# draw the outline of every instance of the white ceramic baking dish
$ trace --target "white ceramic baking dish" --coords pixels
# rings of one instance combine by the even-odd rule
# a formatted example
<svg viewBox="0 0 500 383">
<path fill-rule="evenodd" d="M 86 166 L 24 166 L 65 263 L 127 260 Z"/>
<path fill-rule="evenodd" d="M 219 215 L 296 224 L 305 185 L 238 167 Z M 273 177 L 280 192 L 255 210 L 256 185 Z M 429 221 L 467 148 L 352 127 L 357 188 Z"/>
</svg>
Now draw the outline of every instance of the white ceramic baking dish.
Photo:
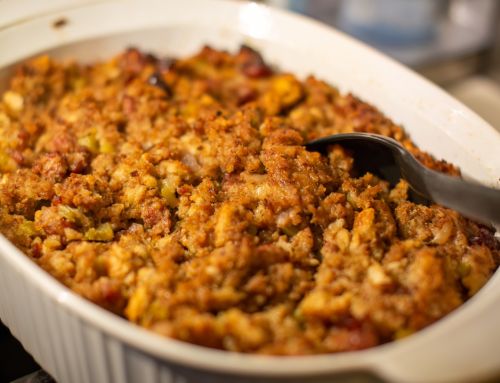
<svg viewBox="0 0 500 383">
<path fill-rule="evenodd" d="M 28 0 L 2 0 L 0 6 L 0 84 L 5 90 L 5 80 L 12 73 L 13 63 L 46 51 L 59 58 L 73 57 L 82 62 L 108 58 L 131 45 L 163 55 L 184 56 L 195 53 L 205 44 L 234 51 L 243 42 L 260 50 L 268 62 L 302 77 L 311 74 L 338 86 L 342 92 L 351 92 L 374 105 L 407 130 L 414 142 L 422 148 L 459 166 L 465 176 L 491 186 L 498 186 L 500 174 L 500 135 L 479 117 L 435 86 L 383 55 L 332 29 L 307 19 L 252 3 L 200 0 L 124 0 L 96 2 L 85 0 L 36 2 Z M 0 317 L 38 362 L 61 383 L 94 382 L 258 382 L 281 381 L 291 382 L 376 381 L 375 376 L 393 382 L 468 382 L 486 378 L 500 372 L 500 274 L 496 274 L 476 296 L 450 315 L 417 334 L 396 342 L 359 352 L 299 357 L 268 357 L 230 353 L 196 346 L 158 336 L 102 309 L 74 294 L 39 268 L 4 238 L 0 236 Z"/>
</svg>

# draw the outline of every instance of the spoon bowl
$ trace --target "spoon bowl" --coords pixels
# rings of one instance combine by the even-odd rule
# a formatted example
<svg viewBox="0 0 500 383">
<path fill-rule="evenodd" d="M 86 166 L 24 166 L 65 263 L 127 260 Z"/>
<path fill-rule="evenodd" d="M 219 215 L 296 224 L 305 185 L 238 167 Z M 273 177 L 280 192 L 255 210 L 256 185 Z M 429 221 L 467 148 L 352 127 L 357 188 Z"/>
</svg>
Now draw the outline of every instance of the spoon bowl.
<svg viewBox="0 0 500 383">
<path fill-rule="evenodd" d="M 413 198 L 414 203 L 425 203 L 426 200 L 435 202 L 485 224 L 500 224 L 500 191 L 477 184 L 467 182 L 460 178 L 450 176 L 429 169 L 423 165 L 407 150 L 395 140 L 381 135 L 364 133 L 349 133 L 324 137 L 308 142 L 305 146 L 308 151 L 315 151 L 326 154 L 328 146 L 337 143 L 346 148 L 354 151 L 356 169 L 362 174 L 369 172 L 387 180 L 393 187 L 402 178 L 408 182 L 414 193 Z"/>
</svg>

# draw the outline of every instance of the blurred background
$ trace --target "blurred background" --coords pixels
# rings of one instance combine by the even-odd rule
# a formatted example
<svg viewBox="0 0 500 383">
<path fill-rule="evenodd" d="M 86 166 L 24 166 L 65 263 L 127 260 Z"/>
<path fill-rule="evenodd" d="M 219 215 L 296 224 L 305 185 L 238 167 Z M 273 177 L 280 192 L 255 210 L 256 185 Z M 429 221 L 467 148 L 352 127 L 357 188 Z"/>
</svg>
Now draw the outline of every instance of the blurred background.
<svg viewBox="0 0 500 383">
<path fill-rule="evenodd" d="M 500 1 L 496 0 L 261 0 L 268 5 L 288 9 L 311 17 L 341 30 L 363 41 L 415 70 L 445 89 L 472 109 L 500 131 Z"/>
</svg>

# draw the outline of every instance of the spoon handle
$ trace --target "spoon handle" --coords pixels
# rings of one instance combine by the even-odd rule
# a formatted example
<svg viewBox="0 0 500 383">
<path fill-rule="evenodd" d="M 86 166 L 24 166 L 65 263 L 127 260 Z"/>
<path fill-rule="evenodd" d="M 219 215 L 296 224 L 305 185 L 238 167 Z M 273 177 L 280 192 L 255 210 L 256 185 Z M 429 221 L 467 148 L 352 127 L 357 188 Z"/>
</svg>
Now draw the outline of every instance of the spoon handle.
<svg viewBox="0 0 500 383">
<path fill-rule="evenodd" d="M 425 167 L 412 156 L 411 159 L 405 158 L 404 163 L 396 156 L 396 161 L 400 167 L 403 177 L 408 180 L 413 190 L 425 197 L 448 208 L 456 211 L 463 215 L 483 223 L 488 223 L 500 224 L 500 190 L 489 188 L 478 184 L 465 181 L 459 178 L 453 177 L 433 171 Z"/>
<path fill-rule="evenodd" d="M 428 200 L 433 201 L 473 219 L 486 224 L 492 223 L 500 225 L 500 190 L 490 188 L 474 183 L 467 182 L 459 178 L 449 176 L 429 169 L 423 165 L 407 150 L 395 140 L 381 135 L 362 133 L 349 133 L 323 137 L 312 141 L 304 145 L 308 151 L 319 151 L 325 153 L 327 146 L 337 143 L 354 149 L 359 159 L 361 164 L 368 163 L 373 167 L 378 168 L 385 164 L 395 162 L 401 175 L 415 192 Z M 400 178 L 399 173 L 396 181 Z"/>
</svg>

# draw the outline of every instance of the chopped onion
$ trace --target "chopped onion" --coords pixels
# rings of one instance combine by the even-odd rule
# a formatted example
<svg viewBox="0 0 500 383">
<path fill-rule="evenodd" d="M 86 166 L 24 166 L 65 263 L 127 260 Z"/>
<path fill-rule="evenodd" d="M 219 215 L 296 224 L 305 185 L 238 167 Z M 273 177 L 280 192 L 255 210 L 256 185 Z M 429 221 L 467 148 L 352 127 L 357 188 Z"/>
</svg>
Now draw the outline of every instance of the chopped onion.
<svg viewBox="0 0 500 383">
<path fill-rule="evenodd" d="M 193 154 L 187 153 L 182 157 L 181 162 L 188 166 L 191 170 L 196 172 L 200 170 L 201 168 Z"/>
<path fill-rule="evenodd" d="M 267 174 L 249 174 L 247 177 L 251 180 L 252 180 L 257 183 L 261 183 L 267 181 Z"/>
</svg>

